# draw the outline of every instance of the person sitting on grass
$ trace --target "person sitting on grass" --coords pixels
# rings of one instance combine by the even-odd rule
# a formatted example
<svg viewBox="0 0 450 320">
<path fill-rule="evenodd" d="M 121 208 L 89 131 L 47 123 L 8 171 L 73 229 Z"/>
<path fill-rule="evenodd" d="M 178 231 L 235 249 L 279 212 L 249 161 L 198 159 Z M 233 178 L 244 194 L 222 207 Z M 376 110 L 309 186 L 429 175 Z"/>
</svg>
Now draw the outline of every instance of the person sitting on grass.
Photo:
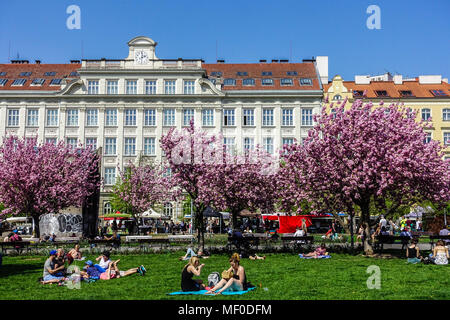
<svg viewBox="0 0 450 320">
<path fill-rule="evenodd" d="M 448 248 L 444 246 L 444 244 L 443 240 L 439 240 L 433 251 L 432 259 L 436 265 L 446 265 L 448 264 L 449 254 Z"/>
<path fill-rule="evenodd" d="M 259 256 L 255 253 L 254 255 L 251 255 L 247 249 L 242 249 L 239 255 L 241 259 L 244 258 L 249 258 L 251 260 L 265 260 L 266 256 Z"/>
<path fill-rule="evenodd" d="M 66 256 L 67 262 L 68 260 L 69 265 L 72 264 L 75 259 L 81 259 L 82 257 L 82 253 L 80 252 L 80 248 L 79 244 L 76 244 L 74 248 L 75 249 L 71 249 Z"/>
<path fill-rule="evenodd" d="M 308 257 L 319 258 L 320 256 L 324 256 L 328 255 L 328 252 L 326 251 L 326 247 L 324 243 L 323 243 L 313 252 L 312 252 L 302 255 L 304 254 L 299 254 L 300 257 Z"/>
<path fill-rule="evenodd" d="M 63 276 L 57 276 L 56 274 L 60 273 L 62 269 L 60 268 L 64 268 L 64 266 L 55 268 L 55 264 L 54 261 L 56 257 L 57 253 L 57 251 L 55 250 L 51 250 L 49 254 L 50 254 L 49 258 L 45 261 L 43 273 L 43 278 L 41 282 L 41 284 L 59 283 L 67 279 Z"/>
<path fill-rule="evenodd" d="M 95 259 L 97 261 L 99 261 L 99 263 L 94 265 L 101 273 L 107 272 L 106 271 L 110 265 L 111 264 L 110 255 L 109 251 L 104 251 L 100 256 Z"/>
<path fill-rule="evenodd" d="M 58 273 L 54 274 L 56 276 L 63 276 L 66 274 L 66 270 L 65 265 L 66 258 L 65 254 L 64 249 L 60 248 L 61 249 L 57 249 L 57 253 L 56 256 L 53 261 L 54 265 L 54 268 L 60 270 Z"/>
<path fill-rule="evenodd" d="M 132 274 L 139 273 L 143 276 L 145 275 L 146 271 L 146 270 L 143 265 L 139 266 L 140 267 L 130 269 L 126 271 L 120 271 L 117 265 L 120 261 L 120 259 L 110 263 L 108 269 L 104 272 L 100 274 L 100 279 L 103 280 L 110 280 L 116 278 L 124 277 Z"/>
<path fill-rule="evenodd" d="M 85 264 L 85 268 L 84 266 L 83 271 L 80 272 L 81 277 L 85 279 L 92 279 L 96 280 L 100 279 L 101 272 L 94 266 L 92 261 L 90 260 L 88 260 Z"/>
<path fill-rule="evenodd" d="M 205 289 L 205 285 L 203 283 L 201 279 L 192 279 L 193 276 L 200 276 L 202 268 L 204 267 L 204 264 L 200 264 L 198 257 L 194 256 L 189 259 L 189 263 L 183 268 L 181 276 L 181 287 L 182 291 L 197 291 Z"/>
<path fill-rule="evenodd" d="M 210 257 L 211 256 L 207 253 L 209 252 L 203 252 L 203 251 L 200 247 L 197 254 L 196 255 L 194 251 L 190 246 L 184 256 L 179 258 L 179 260 L 184 260 L 182 261 L 188 260 L 192 257 L 197 257 L 206 259 Z"/>
<path fill-rule="evenodd" d="M 420 255 L 420 250 L 417 244 L 418 244 L 418 239 L 413 239 L 410 246 L 407 247 L 406 251 L 407 263 L 411 263 L 414 264 L 418 263 L 422 261 L 422 257 Z"/>
<path fill-rule="evenodd" d="M 240 258 L 238 253 L 234 253 L 229 260 L 231 267 L 227 270 L 222 273 L 222 279 L 211 289 L 206 294 L 219 294 L 225 291 L 243 291 L 253 286 L 247 282 L 247 279 L 244 267 L 240 265 Z"/>
</svg>

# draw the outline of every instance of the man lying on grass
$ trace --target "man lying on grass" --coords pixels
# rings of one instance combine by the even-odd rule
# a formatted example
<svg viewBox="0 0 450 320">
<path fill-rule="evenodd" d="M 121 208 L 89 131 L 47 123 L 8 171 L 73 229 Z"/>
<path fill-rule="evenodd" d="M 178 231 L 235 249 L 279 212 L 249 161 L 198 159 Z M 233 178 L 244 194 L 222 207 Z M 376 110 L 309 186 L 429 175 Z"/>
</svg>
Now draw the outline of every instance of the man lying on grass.
<svg viewBox="0 0 450 320">
<path fill-rule="evenodd" d="M 120 271 L 117 266 L 117 263 L 120 262 L 120 259 L 111 263 L 106 271 L 100 274 L 100 279 L 103 280 L 110 280 L 116 278 L 124 277 L 138 272 L 143 276 L 145 275 L 146 271 L 146 269 L 142 265 L 137 268 L 133 268 L 126 271 Z"/>
</svg>

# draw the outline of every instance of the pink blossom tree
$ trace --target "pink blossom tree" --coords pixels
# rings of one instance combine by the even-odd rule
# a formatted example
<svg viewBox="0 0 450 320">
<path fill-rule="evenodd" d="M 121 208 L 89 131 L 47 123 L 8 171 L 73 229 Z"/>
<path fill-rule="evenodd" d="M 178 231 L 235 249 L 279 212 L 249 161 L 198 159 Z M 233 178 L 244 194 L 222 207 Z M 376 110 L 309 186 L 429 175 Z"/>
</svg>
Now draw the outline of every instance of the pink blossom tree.
<svg viewBox="0 0 450 320">
<path fill-rule="evenodd" d="M 27 213 L 33 218 L 35 225 L 35 235 L 39 238 L 39 216 L 48 213 L 55 213 L 70 206 L 82 206 L 89 196 L 99 187 L 98 176 L 98 157 L 91 149 L 73 148 L 67 146 L 61 141 L 56 145 L 49 143 L 37 145 L 36 141 L 27 141 L 13 136 L 5 137 L 0 150 L 0 202 L 4 203 L 5 209 L 1 214 L 14 214 Z"/>
<path fill-rule="evenodd" d="M 398 105 L 374 107 L 371 103 L 364 103 L 360 100 L 356 100 L 348 111 L 344 109 L 345 101 L 339 106 L 333 108 L 333 104 L 324 108 L 319 116 L 315 117 L 316 125 L 309 132 L 305 145 L 293 145 L 286 148 L 282 154 L 282 167 L 279 173 L 279 187 L 281 191 L 283 206 L 289 206 L 305 200 L 310 202 L 315 211 L 323 210 L 346 211 L 352 214 L 355 207 L 360 209 L 362 222 L 366 225 L 366 235 L 370 234 L 370 219 L 369 206 L 373 204 L 388 215 L 392 214 L 399 206 L 427 200 L 443 204 L 450 199 L 450 162 L 443 160 L 442 147 L 438 141 L 425 142 L 426 134 L 424 129 L 431 125 L 425 122 L 419 123 L 415 121 L 416 112 Z M 365 252 L 370 255 L 373 251 L 367 235 L 364 245 Z M 331 113 L 328 109 L 335 109 Z"/>
<path fill-rule="evenodd" d="M 166 200 L 170 200 L 172 194 L 171 194 L 169 177 L 165 176 L 165 169 L 160 166 L 151 164 L 151 165 L 136 166 L 134 163 L 130 162 L 124 171 L 119 169 L 119 180 L 113 188 L 113 197 L 115 197 L 125 204 L 127 212 L 135 217 L 137 214 L 142 213 L 154 206 Z"/>
<path fill-rule="evenodd" d="M 214 135 L 210 135 L 206 132 L 195 128 L 192 121 L 190 126 L 180 131 L 173 128 L 165 135 L 161 139 L 161 146 L 164 152 L 169 169 L 170 167 L 172 185 L 180 191 L 189 195 L 193 202 L 193 206 L 194 222 L 197 229 L 198 244 L 204 249 L 204 225 L 203 212 L 206 208 L 205 200 L 209 201 L 212 190 L 205 187 L 204 177 L 213 164 L 222 161 L 221 156 L 223 152 L 217 152 L 217 143 L 222 142 Z"/>
<path fill-rule="evenodd" d="M 203 185 L 209 192 L 201 195 L 202 200 L 209 205 L 221 210 L 229 210 L 231 214 L 233 227 L 237 226 L 237 217 L 240 211 L 247 209 L 255 211 L 259 209 L 263 212 L 273 212 L 276 201 L 276 172 L 278 168 L 278 159 L 258 148 L 255 150 L 249 150 L 247 154 L 237 155 L 224 154 L 225 162 L 212 165 L 205 173 L 202 177 Z M 206 198 L 202 198 L 205 194 Z"/>
</svg>

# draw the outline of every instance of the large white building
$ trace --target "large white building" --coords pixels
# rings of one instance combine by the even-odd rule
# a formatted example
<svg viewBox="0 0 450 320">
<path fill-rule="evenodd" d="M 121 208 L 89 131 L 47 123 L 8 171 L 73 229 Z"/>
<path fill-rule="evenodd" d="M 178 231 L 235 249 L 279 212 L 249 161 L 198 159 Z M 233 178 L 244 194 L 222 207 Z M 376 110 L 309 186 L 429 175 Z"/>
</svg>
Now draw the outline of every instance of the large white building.
<svg viewBox="0 0 450 320">
<path fill-rule="evenodd" d="M 100 211 L 109 211 L 108 192 L 115 181 L 117 166 L 121 167 L 129 161 L 146 160 L 162 160 L 162 155 L 158 140 L 172 127 L 183 128 L 194 118 L 194 124 L 210 132 L 223 133 L 225 146 L 232 147 L 238 152 L 260 145 L 270 152 L 275 152 L 284 144 L 289 144 L 296 140 L 301 142 L 313 124 L 313 115 L 320 112 L 322 93 L 322 82 L 328 82 L 328 57 L 322 57 L 293 64 L 286 60 L 261 61 L 249 64 L 232 64 L 219 60 L 213 64 L 206 64 L 200 59 L 158 59 L 155 53 L 156 42 L 149 38 L 141 36 L 128 41 L 129 56 L 121 60 L 100 59 L 94 60 L 73 61 L 69 64 L 43 64 L 38 61 L 34 64 L 21 60 L 12 61 L 8 64 L 0 64 L 0 135 L 17 135 L 23 137 L 38 137 L 39 142 L 55 142 L 62 139 L 69 144 L 90 144 L 102 150 L 102 174 L 105 184 L 100 201 Z"/>
</svg>

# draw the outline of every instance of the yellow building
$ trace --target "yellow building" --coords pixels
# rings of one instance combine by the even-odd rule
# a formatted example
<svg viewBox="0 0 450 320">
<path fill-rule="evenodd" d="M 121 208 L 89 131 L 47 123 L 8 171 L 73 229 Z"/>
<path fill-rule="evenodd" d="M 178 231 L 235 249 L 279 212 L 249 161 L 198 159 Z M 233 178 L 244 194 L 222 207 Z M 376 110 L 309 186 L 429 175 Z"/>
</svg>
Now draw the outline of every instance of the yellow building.
<svg viewBox="0 0 450 320">
<path fill-rule="evenodd" d="M 346 106 L 350 106 L 356 98 L 364 98 L 371 101 L 376 106 L 382 101 L 387 105 L 398 102 L 402 103 L 407 107 L 418 110 L 417 120 L 432 118 L 432 128 L 426 130 L 428 134 L 428 139 L 432 139 L 440 141 L 446 147 L 444 151 L 445 155 L 445 159 L 450 159 L 450 86 L 447 79 L 444 79 L 440 76 L 421 76 L 414 78 L 405 79 L 400 75 L 393 75 L 387 73 L 379 76 L 355 76 L 355 81 L 344 81 L 341 76 L 336 75 L 330 83 L 324 85 L 324 98 L 328 98 L 328 102 L 342 102 L 346 97 L 348 100 Z"/>
</svg>

